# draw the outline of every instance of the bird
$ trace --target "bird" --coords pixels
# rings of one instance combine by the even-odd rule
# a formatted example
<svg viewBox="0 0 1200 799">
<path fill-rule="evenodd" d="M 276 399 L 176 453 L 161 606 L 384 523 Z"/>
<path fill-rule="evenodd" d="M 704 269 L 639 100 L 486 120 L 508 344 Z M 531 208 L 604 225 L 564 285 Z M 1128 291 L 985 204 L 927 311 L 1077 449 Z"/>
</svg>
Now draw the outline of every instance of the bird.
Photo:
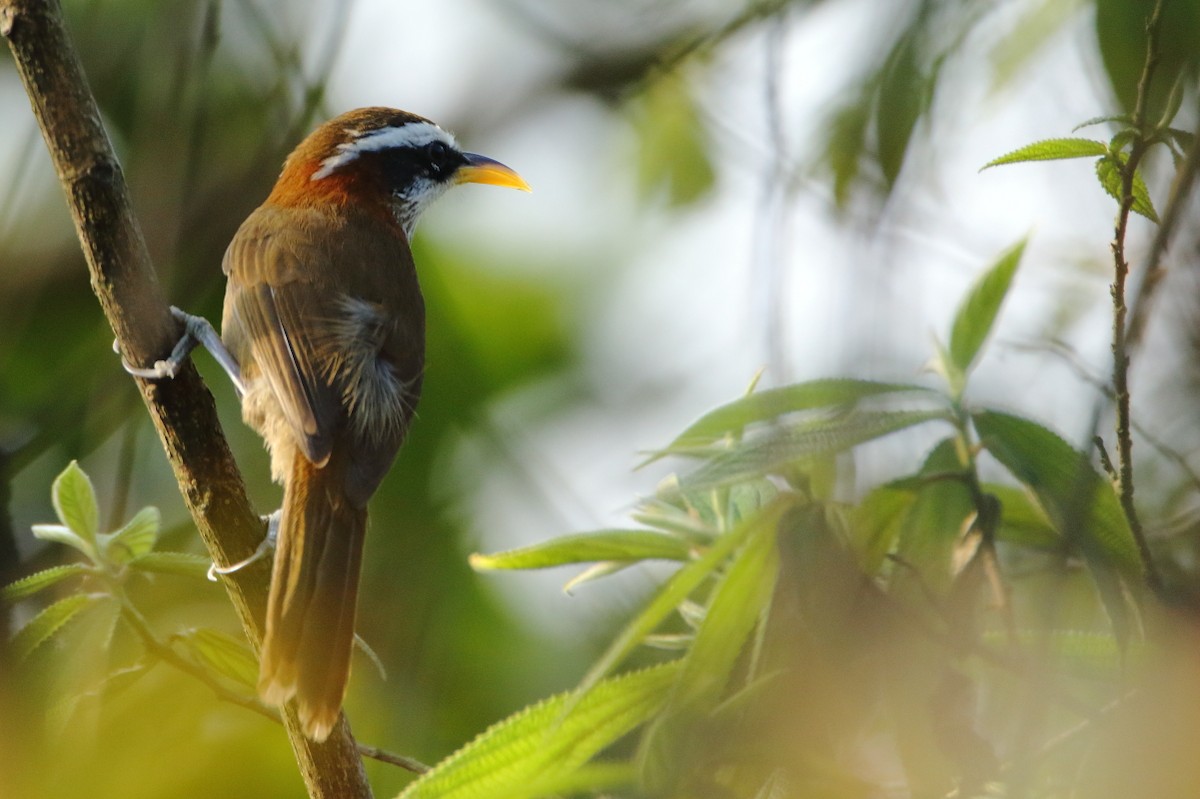
<svg viewBox="0 0 1200 799">
<path fill-rule="evenodd" d="M 491 158 L 463 151 L 452 135 L 425 117 L 388 107 L 367 107 L 343 113 L 316 127 L 287 157 L 270 195 L 239 227 L 225 252 L 222 268 L 227 280 L 219 341 L 206 321 L 173 310 L 230 373 L 240 394 L 243 420 L 261 435 L 270 454 L 272 478 L 284 487 L 261 651 L 258 694 L 265 703 L 280 707 L 293 699 L 304 736 L 323 742 L 338 722 L 349 676 L 368 502 L 390 468 L 413 420 L 424 377 L 425 309 L 410 245 L 419 215 L 449 187 L 467 182 L 530 190 L 517 172 Z M 171 372 L 159 361 L 153 369 L 130 372 Z"/>
</svg>

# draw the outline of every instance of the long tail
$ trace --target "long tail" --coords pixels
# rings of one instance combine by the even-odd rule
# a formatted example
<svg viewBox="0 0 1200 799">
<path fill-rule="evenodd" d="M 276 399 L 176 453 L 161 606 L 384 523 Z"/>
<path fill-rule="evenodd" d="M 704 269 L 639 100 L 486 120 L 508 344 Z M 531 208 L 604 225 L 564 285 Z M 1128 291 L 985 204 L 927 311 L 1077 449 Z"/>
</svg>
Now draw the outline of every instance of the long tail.
<svg viewBox="0 0 1200 799">
<path fill-rule="evenodd" d="M 305 736 L 323 742 L 337 721 L 348 680 L 353 643 L 357 594 L 367 517 L 365 508 L 354 507 L 343 494 L 343 470 L 330 463 L 319 469 L 298 452 L 287 481 L 270 589 L 258 689 L 264 703 L 280 705 L 295 697 Z"/>
</svg>

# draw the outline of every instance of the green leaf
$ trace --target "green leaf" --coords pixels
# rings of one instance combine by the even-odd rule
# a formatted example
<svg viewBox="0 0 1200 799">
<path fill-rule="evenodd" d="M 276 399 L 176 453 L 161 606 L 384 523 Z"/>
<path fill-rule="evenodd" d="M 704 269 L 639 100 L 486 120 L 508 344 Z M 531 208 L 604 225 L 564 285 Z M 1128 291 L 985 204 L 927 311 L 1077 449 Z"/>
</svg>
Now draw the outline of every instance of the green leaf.
<svg viewBox="0 0 1200 799">
<path fill-rule="evenodd" d="M 82 564 L 66 564 L 42 570 L 18 580 L 4 587 L 0 593 L 0 598 L 7 602 L 15 602 L 35 594 L 73 576 L 82 575 L 91 573 L 90 569 Z"/>
<path fill-rule="evenodd" d="M 714 186 L 715 174 L 709 155 L 705 124 L 700 115 L 688 83 L 675 73 L 667 73 L 649 83 L 635 108 L 635 123 L 639 138 L 638 176 L 642 193 L 649 196 L 664 188 L 670 205 L 684 206 L 701 199 Z"/>
<path fill-rule="evenodd" d="M 769 431 L 756 438 L 741 442 L 728 449 L 719 450 L 705 463 L 679 482 L 683 491 L 700 491 L 778 473 L 787 467 L 817 455 L 846 451 L 858 445 L 922 423 L 946 418 L 943 411 L 856 411 L 836 418 L 808 420 Z"/>
<path fill-rule="evenodd" d="M 405 788 L 398 799 L 523 799 L 562 793 L 589 759 L 658 712 L 679 669 L 678 663 L 670 663 L 604 680 L 581 698 L 572 693 L 560 694 L 525 709 L 496 724 Z M 584 771 L 594 779 L 608 771 Z M 564 714 L 570 703 L 575 703 L 569 716 Z"/>
<path fill-rule="evenodd" d="M 909 484 L 915 488 L 914 501 L 900 520 L 895 550 L 904 562 L 915 567 L 915 574 L 906 569 L 897 570 L 893 577 L 893 586 L 907 586 L 922 594 L 929 590 L 940 593 L 950 590 L 953 580 L 953 553 L 962 531 L 964 521 L 975 512 L 975 505 L 965 482 L 957 477 L 967 469 L 956 437 L 948 437 L 939 442 L 927 455 L 915 479 L 908 479 L 891 484 Z M 916 583 L 910 583 L 918 574 L 921 579 Z"/>
<path fill-rule="evenodd" d="M 1123 181 L 1121 173 L 1128 158 L 1122 153 L 1115 156 L 1110 156 L 1100 159 L 1096 165 L 1096 173 L 1101 186 L 1119 203 L 1123 202 Z M 1157 224 L 1159 220 L 1140 170 L 1134 172 L 1132 191 L 1134 199 L 1132 210 Z"/>
<path fill-rule="evenodd" d="M 661 451 L 653 455 L 647 463 L 669 454 L 687 453 L 712 444 L 727 434 L 740 432 L 750 424 L 771 421 L 786 414 L 815 409 L 851 405 L 867 398 L 886 394 L 919 392 L 930 393 L 929 389 L 917 385 L 889 383 L 852 379 L 821 379 L 753 393 L 708 412 L 686 429 Z"/>
<path fill-rule="evenodd" d="M 1084 454 L 1076 450 L 1054 432 L 1030 420 L 997 411 L 985 410 L 974 413 L 972 417 L 982 445 L 1015 476 L 1033 491 L 1048 519 L 1061 531 L 1077 531 L 1080 550 L 1100 557 L 1127 578 L 1141 581 L 1142 565 L 1139 552 L 1116 495 L 1109 484 L 1094 468 Z M 1079 507 L 1080 498 L 1087 499 L 1086 505 Z"/>
<path fill-rule="evenodd" d="M 890 54 L 881 73 L 874 117 L 878 162 L 888 186 L 893 186 L 903 166 L 908 147 L 920 116 L 927 111 L 931 100 L 934 77 L 923 70 L 919 55 L 920 44 L 911 30 L 900 37 Z"/>
<path fill-rule="evenodd" d="M 702 623 L 696 633 L 693 646 L 685 657 L 671 703 L 673 707 L 689 704 L 714 704 L 722 691 L 746 640 L 772 596 L 779 566 L 776 542 L 777 524 L 760 524 L 753 527 L 746 542 L 718 583 Z"/>
<path fill-rule="evenodd" d="M 538 569 L 570 564 L 604 561 L 636 561 L 654 559 L 685 561 L 692 555 L 692 545 L 678 537 L 650 531 L 611 529 L 560 537 L 543 543 L 488 555 L 476 553 L 469 557 L 470 566 L 479 571 L 506 569 Z"/>
<path fill-rule="evenodd" d="M 146 572 L 168 574 L 205 579 L 212 562 L 209 558 L 191 553 L 168 551 L 150 551 L 131 563 L 131 567 Z"/>
<path fill-rule="evenodd" d="M 1106 480 L 1098 474 L 1087 458 L 1052 431 L 1027 419 L 995 411 L 983 410 L 972 415 L 982 446 L 1033 492 L 1049 519 L 1065 538 L 1083 554 L 1119 640 L 1125 643 L 1131 630 L 1130 609 L 1127 598 L 1127 586 L 1140 585 L 1144 573 L 1140 555 L 1116 494 Z M 1122 577 L 1128 585 L 1120 585 Z"/>
<path fill-rule="evenodd" d="M 648 730 L 640 746 L 642 769 L 651 794 L 658 794 L 658 784 L 671 775 L 687 771 L 686 762 L 695 754 L 689 749 L 677 749 L 672 743 L 685 739 L 695 719 L 707 717 L 719 703 L 735 665 L 741 659 L 745 643 L 770 603 L 779 569 L 776 541 L 777 523 L 757 527 L 718 582 L 692 644 L 685 657 L 667 706 Z"/>
<path fill-rule="evenodd" d="M 103 599 L 110 598 L 105 594 L 88 594 L 81 593 L 68 596 L 46 607 L 26 623 L 15 635 L 12 642 L 12 649 L 20 661 L 28 657 L 41 645 L 52 638 L 83 610 Z"/>
<path fill-rule="evenodd" d="M 81 539 L 91 545 L 95 544 L 99 528 L 98 516 L 99 512 L 94 489 L 90 480 L 74 459 L 55 480 L 52 486 L 52 501 L 59 519 L 65 525 Z"/>
<path fill-rule="evenodd" d="M 1002 511 L 1001 522 L 998 531 L 998 539 L 1009 544 L 1040 550 L 1053 551 L 1062 549 L 1064 540 L 1047 517 L 1044 510 L 1032 500 L 1025 490 L 1010 485 L 990 483 L 981 486 L 985 492 L 994 496 L 1000 502 Z"/>
<path fill-rule="evenodd" d="M 1128 115 L 1109 115 L 1107 116 L 1099 116 L 1090 118 L 1072 128 L 1072 132 L 1078 131 L 1086 127 L 1107 123 L 1119 123 L 1125 125 L 1132 125 L 1132 118 Z"/>
<path fill-rule="evenodd" d="M 584 677 L 576 691 L 576 696 L 583 697 L 621 662 L 674 611 L 686 600 L 697 587 L 718 570 L 728 557 L 752 535 L 775 527 L 786 510 L 792 506 L 794 500 L 786 495 L 783 495 L 758 514 L 738 525 L 715 541 L 710 549 L 699 558 L 680 568 L 664 585 L 649 603 L 626 625 Z"/>
<path fill-rule="evenodd" d="M 1109 151 L 1105 142 L 1081 138 L 1056 138 L 1039 141 L 1013 151 L 988 162 L 982 169 L 1013 163 L 1105 156 Z"/>
<path fill-rule="evenodd" d="M 852 509 L 849 526 L 852 532 L 850 543 L 857 556 L 864 574 L 873 575 L 879 571 L 886 557 L 895 545 L 901 530 L 901 522 L 915 501 L 917 493 L 885 485 L 873 489 Z"/>
<path fill-rule="evenodd" d="M 258 662 L 254 655 L 243 641 L 221 631 L 209 628 L 192 628 L 171 636 L 171 642 L 182 644 L 193 660 L 211 671 L 224 676 L 243 686 L 253 689 L 257 685 L 258 673 Z"/>
<path fill-rule="evenodd" d="M 40 540 L 64 544 L 81 552 L 90 558 L 94 557 L 94 549 L 88 542 L 81 538 L 64 525 L 58 524 L 34 524 L 31 528 L 34 537 Z"/>
<path fill-rule="evenodd" d="M 991 330 L 1024 252 L 1026 241 L 1022 240 L 1002 254 L 988 270 L 981 275 L 960 305 L 952 326 L 949 342 L 949 355 L 954 365 L 965 375 L 969 372 L 976 359 L 981 347 Z"/>
<path fill-rule="evenodd" d="M 142 509 L 119 530 L 109 535 L 102 535 L 98 537 L 104 555 L 112 564 L 123 565 L 136 561 L 151 552 L 158 539 L 161 523 L 160 511 L 155 507 L 149 506 Z"/>
</svg>

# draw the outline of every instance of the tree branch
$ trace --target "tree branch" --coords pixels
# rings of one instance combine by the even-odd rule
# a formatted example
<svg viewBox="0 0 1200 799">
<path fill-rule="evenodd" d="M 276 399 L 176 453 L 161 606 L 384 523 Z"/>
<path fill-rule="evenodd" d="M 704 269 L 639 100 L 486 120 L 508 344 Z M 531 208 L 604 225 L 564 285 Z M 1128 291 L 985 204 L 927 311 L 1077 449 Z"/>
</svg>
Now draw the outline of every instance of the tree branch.
<svg viewBox="0 0 1200 799">
<path fill-rule="evenodd" d="M 133 214 L 123 174 L 101 122 L 100 114 L 68 35 L 58 0 L 0 0 L 0 32 L 7 40 L 63 188 L 86 259 L 93 289 L 127 359 L 133 364 L 149 364 L 169 351 L 180 333 L 157 283 L 139 226 Z M 213 399 L 190 363 L 176 379 L 157 382 L 136 380 L 189 510 L 214 560 L 221 565 L 237 562 L 253 552 L 265 532 L 246 496 L 243 483 L 219 425 Z M 344 716 L 328 741 L 318 745 L 303 736 L 292 706 L 283 711 L 284 724 L 308 792 L 315 799 L 372 796 L 361 762 Z M 225 579 L 225 585 L 252 647 L 259 651 L 269 575 L 266 564 L 255 564 Z"/>
</svg>

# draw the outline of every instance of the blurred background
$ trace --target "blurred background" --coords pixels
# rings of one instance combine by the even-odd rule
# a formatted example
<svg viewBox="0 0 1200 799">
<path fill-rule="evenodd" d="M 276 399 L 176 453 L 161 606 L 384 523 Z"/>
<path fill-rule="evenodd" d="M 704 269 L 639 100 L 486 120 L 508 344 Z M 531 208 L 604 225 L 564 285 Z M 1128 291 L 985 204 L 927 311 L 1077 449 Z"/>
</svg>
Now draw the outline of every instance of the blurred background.
<svg viewBox="0 0 1200 799">
<path fill-rule="evenodd" d="M 1034 140 L 1068 135 L 1080 121 L 1129 109 L 1143 58 L 1143 0 L 782 0 L 742 3 L 725 0 L 457 0 L 402 4 L 381 0 L 64 0 L 67 18 L 124 169 L 159 277 L 172 303 L 216 321 L 220 317 L 222 252 L 240 222 L 266 195 L 288 150 L 319 121 L 359 105 L 392 105 L 435 119 L 466 147 L 514 166 L 535 189 L 530 196 L 475 187 L 450 193 L 424 217 L 414 247 L 430 317 L 425 391 L 410 438 L 373 504 L 359 626 L 388 673 L 358 660 L 346 707 L 359 739 L 432 763 L 505 714 L 575 683 L 620 621 L 662 576 L 641 568 L 563 595 L 568 572 L 474 575 L 465 558 L 567 532 L 627 524 L 629 510 L 678 464 L 632 467 L 706 409 L 741 395 L 761 370 L 763 386 L 828 375 L 918 381 L 965 288 L 1001 250 L 1029 235 L 1026 260 L 972 388 L 982 400 L 1033 416 L 1080 444 L 1097 395 L 1087 376 L 1108 374 L 1113 202 L 1096 183 L 1090 159 L 978 171 L 989 160 Z M 30 525 L 54 520 L 49 484 L 71 459 L 79 459 L 99 490 L 103 523 L 115 528 L 144 504 L 162 509 L 165 549 L 202 551 L 138 396 L 114 355 L 52 167 L 8 54 L 0 57 L 0 547 L 8 577 L 65 561 L 69 553 L 31 538 Z M 281 730 L 164 667 L 117 695 L 54 707 L 120 665 L 122 647 L 89 644 L 82 629 L 37 653 L 36 666 L 17 673 L 19 750 L 45 797 L 296 796 L 301 787 Z M 1186 460 L 1200 438 L 1196 402 L 1196 226 L 1182 226 L 1134 381 L 1135 415 Z M 142 589 L 160 631 L 202 625 L 237 631 L 220 587 L 163 576 Z M 1152 524 L 1177 521 L 1182 542 L 1195 539 L 1193 477 L 1142 443 L 1139 494 Z M 232 388 L 205 353 L 197 355 L 258 508 L 265 514 L 280 502 L 259 439 L 242 424 Z M 1162 30 L 1164 74 L 1200 50 L 1200 2 L 1174 0 Z M 911 467 L 924 442 L 918 434 L 870 446 L 855 464 L 863 485 Z M 366 763 L 378 796 L 396 792 L 409 778 L 395 768 Z M 1161 203 L 1173 170 L 1168 158 L 1146 165 L 1152 195 Z M 1136 263 L 1155 231 L 1136 216 L 1128 241 Z M 1194 88 L 1176 127 L 1196 127 Z M 15 608 L 13 628 L 37 608 Z M 1108 140 L 1102 126 L 1077 133 Z M 1161 111 L 1169 84 L 1152 101 Z"/>
</svg>

